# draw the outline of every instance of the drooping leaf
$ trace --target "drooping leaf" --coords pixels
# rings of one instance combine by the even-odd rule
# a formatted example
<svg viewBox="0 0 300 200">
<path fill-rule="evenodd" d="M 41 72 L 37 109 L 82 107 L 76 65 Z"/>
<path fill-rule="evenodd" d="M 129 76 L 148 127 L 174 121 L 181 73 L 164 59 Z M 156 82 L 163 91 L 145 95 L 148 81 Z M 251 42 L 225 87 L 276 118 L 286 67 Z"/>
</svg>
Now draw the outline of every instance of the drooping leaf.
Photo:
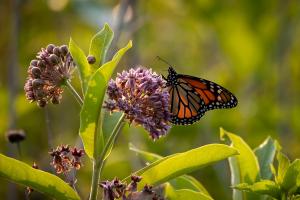
<svg viewBox="0 0 300 200">
<path fill-rule="evenodd" d="M 169 200 L 205 200 L 213 200 L 211 197 L 204 194 L 200 192 L 192 191 L 194 190 L 185 189 L 175 190 L 170 184 L 166 184 L 165 187 L 165 198 Z"/>
<path fill-rule="evenodd" d="M 94 71 L 98 69 L 105 61 L 106 54 L 111 43 L 114 35 L 113 31 L 111 29 L 108 24 L 105 24 L 102 30 L 100 30 L 97 34 L 96 33 L 92 39 L 90 44 L 89 55 L 95 57 L 96 61 L 95 63 L 91 64 L 91 68 L 93 72 Z"/>
<path fill-rule="evenodd" d="M 229 157 L 238 154 L 238 152 L 235 148 L 220 144 L 210 144 L 181 153 L 178 153 L 161 159 L 152 163 L 134 174 L 144 177 L 139 185 L 140 187 L 146 184 L 154 185 L 155 186 L 187 173 L 189 173 L 211 164 Z M 128 181 L 130 177 L 125 179 Z"/>
<path fill-rule="evenodd" d="M 260 146 L 253 150 L 258 160 L 260 167 L 260 175 L 262 179 L 270 179 L 272 176 L 272 174 L 270 166 L 274 159 L 276 152 L 276 147 L 274 141 L 271 137 L 268 137 Z"/>
<path fill-rule="evenodd" d="M 288 157 L 280 151 L 278 151 L 276 156 L 277 158 L 278 163 L 277 176 L 275 177 L 278 184 L 282 184 L 283 180 L 284 177 L 286 172 L 290 165 L 290 161 Z"/>
<path fill-rule="evenodd" d="M 41 170 L 35 169 L 28 165 L 22 162 L 12 158 L 7 157 L 1 154 L 0 155 L 0 177 L 8 180 L 34 189 L 35 190 L 45 194 L 53 198 L 62 200 L 66 199 L 67 200 L 79 200 L 80 198 L 76 192 L 66 183 L 63 180 L 56 176 Z"/>
<path fill-rule="evenodd" d="M 253 184 L 252 185 L 245 183 L 240 184 L 236 186 L 234 186 L 234 188 L 250 192 L 258 193 L 264 195 L 268 195 L 273 197 L 277 199 L 280 199 L 280 193 L 281 193 L 279 185 L 278 186 L 275 182 L 268 180 L 261 180 L 263 181 L 256 182 Z"/>
<path fill-rule="evenodd" d="M 87 154 L 90 158 L 95 158 L 99 156 L 103 150 L 104 142 L 102 130 L 102 124 L 101 110 L 105 93 L 107 86 L 109 80 L 113 72 L 120 60 L 127 50 L 131 48 L 132 45 L 131 40 L 127 45 L 127 46 L 119 50 L 112 59 L 112 60 L 106 63 L 95 72 L 90 79 L 88 85 L 87 91 L 85 95 L 84 102 L 80 115 L 80 135 L 82 139 L 85 150 Z"/>
<path fill-rule="evenodd" d="M 287 169 L 283 179 L 283 181 L 281 185 L 283 189 L 287 190 L 285 191 L 290 191 L 291 193 L 294 191 L 296 191 L 299 186 L 300 186 L 298 181 L 297 181 L 300 177 L 300 159 L 297 159 L 293 161 Z"/>
<path fill-rule="evenodd" d="M 181 175 L 183 176 L 179 176 L 171 180 L 170 181 L 169 183 L 176 189 L 190 189 L 199 192 L 201 192 L 209 196 L 211 196 L 210 195 L 203 185 L 197 180 L 193 177 L 188 175 Z M 129 149 L 139 154 L 145 162 L 152 163 L 155 161 L 160 160 L 162 160 L 163 157 L 159 155 L 149 152 L 141 150 L 136 147 L 132 144 L 130 142 L 129 147 Z"/>
<path fill-rule="evenodd" d="M 238 150 L 240 154 L 236 156 L 229 159 L 230 166 L 232 179 L 231 180 L 231 185 L 237 185 L 241 183 L 245 183 L 252 184 L 260 179 L 259 169 L 259 165 L 256 157 L 254 153 L 251 149 L 242 138 L 232 133 L 230 133 L 221 128 L 220 131 L 221 139 L 228 139 L 231 141 L 231 145 Z M 233 196 L 233 200 L 241 200 L 239 199 L 248 200 L 257 200 L 260 198 L 258 195 L 246 193 L 245 192 L 242 194 L 234 189 Z"/>
<path fill-rule="evenodd" d="M 83 91 L 84 93 L 87 89 L 88 83 L 91 73 L 90 67 L 85 54 L 75 42 L 70 37 L 69 45 L 69 49 L 71 54 L 78 69 L 81 82 L 81 85 L 83 89 Z"/>
</svg>

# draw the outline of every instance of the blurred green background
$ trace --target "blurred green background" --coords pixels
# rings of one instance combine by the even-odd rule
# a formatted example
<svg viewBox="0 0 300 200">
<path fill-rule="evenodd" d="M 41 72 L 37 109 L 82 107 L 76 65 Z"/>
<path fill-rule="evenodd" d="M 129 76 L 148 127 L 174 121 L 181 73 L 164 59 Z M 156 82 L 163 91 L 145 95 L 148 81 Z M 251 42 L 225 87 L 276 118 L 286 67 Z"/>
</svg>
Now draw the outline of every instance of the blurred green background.
<svg viewBox="0 0 300 200">
<path fill-rule="evenodd" d="M 50 105 L 47 110 L 38 108 L 35 104 L 31 104 L 25 99 L 23 88 L 27 74 L 27 67 L 40 49 L 50 43 L 58 45 L 67 44 L 71 36 L 87 53 L 90 39 L 107 21 L 115 32 L 115 38 L 110 55 L 127 43 L 129 39 L 133 40 L 133 48 L 126 54 L 118 68 L 118 71 L 135 66 L 140 64 L 153 69 L 159 73 L 166 75 L 167 65 L 156 60 L 157 55 L 169 61 L 179 73 L 189 74 L 211 80 L 224 86 L 234 93 L 240 101 L 237 108 L 229 110 L 216 110 L 209 112 L 196 124 L 189 126 L 174 126 L 167 137 L 153 143 L 141 127 L 125 127 L 110 158 L 109 157 L 101 179 L 111 179 L 116 176 L 123 178 L 144 165 L 133 152 L 128 151 L 129 142 L 140 148 L 163 155 L 184 151 L 209 143 L 219 143 L 219 127 L 240 135 L 253 148 L 257 146 L 269 135 L 280 141 L 284 151 L 292 158 L 300 157 L 300 124 L 299 120 L 300 108 L 300 0 L 226 0 L 222 1 L 212 0 L 187 1 L 181 0 L 164 1 L 158 0 L 141 1 L 135 0 L 118 1 L 114 0 L 43 0 L 1 0 L 0 5 L 0 107 L 0 152 L 18 158 L 16 146 L 8 144 L 4 134 L 12 127 L 26 130 L 27 137 L 21 146 L 24 161 L 31 165 L 34 161 L 44 170 L 51 171 L 49 166 L 50 158 L 47 132 L 51 131 L 54 136 L 51 142 L 53 147 L 61 144 L 80 145 L 78 138 L 79 118 L 79 106 L 68 91 L 65 91 L 62 103 L 56 106 Z M 228 163 L 224 161 L 215 165 L 200 170 L 192 175 L 201 181 L 215 199 L 231 199 L 230 179 Z M 85 199 L 88 195 L 91 176 L 91 162 L 85 158 L 84 167 L 78 174 L 78 189 Z M 14 188 L 4 180 L 0 180 L 0 194 L 3 199 L 24 199 L 24 187 L 16 186 L 17 193 L 13 192 Z M 35 192 L 31 199 L 45 199 L 45 197 Z M 75 72 L 73 84 L 79 89 L 78 79 Z M 48 127 L 46 122 L 48 112 Z"/>
</svg>

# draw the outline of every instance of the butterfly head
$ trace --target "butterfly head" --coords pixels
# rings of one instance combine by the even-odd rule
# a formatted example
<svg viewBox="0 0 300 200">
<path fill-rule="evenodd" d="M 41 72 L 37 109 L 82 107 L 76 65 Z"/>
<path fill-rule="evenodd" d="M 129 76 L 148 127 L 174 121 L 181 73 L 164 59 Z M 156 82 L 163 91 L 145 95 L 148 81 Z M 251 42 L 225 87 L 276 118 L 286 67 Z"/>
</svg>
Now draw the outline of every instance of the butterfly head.
<svg viewBox="0 0 300 200">
<path fill-rule="evenodd" d="M 170 66 L 168 69 L 168 75 L 166 80 L 167 82 L 167 86 L 175 85 L 177 82 L 177 72 Z"/>
</svg>

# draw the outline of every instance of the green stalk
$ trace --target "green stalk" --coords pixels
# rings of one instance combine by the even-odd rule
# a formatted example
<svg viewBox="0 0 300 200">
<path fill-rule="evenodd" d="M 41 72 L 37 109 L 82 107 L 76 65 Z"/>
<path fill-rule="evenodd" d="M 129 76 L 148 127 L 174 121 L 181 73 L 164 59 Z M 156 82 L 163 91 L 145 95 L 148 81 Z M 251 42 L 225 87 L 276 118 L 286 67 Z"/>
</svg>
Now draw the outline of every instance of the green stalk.
<svg viewBox="0 0 300 200">
<path fill-rule="evenodd" d="M 114 128 L 110 136 L 107 141 L 101 154 L 100 157 L 93 161 L 93 169 L 92 182 L 89 200 L 96 200 L 97 198 L 98 190 L 98 186 L 100 179 L 101 172 L 108 152 L 110 149 L 110 148 L 115 142 L 122 126 L 123 126 L 123 120 L 125 116 L 123 113 L 122 115 Z"/>
<path fill-rule="evenodd" d="M 83 101 L 82 99 L 75 89 L 71 84 L 70 81 L 66 80 L 64 83 L 64 84 L 69 90 L 75 98 L 81 107 L 83 105 Z"/>
</svg>

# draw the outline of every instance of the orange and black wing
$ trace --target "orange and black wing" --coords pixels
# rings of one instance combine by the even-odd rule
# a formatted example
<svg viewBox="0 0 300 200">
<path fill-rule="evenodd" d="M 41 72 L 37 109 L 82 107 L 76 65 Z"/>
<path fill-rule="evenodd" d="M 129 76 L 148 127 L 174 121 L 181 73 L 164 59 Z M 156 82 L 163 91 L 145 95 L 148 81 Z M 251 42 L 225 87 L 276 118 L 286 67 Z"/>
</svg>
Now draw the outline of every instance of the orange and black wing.
<svg viewBox="0 0 300 200">
<path fill-rule="evenodd" d="M 236 106 L 238 102 L 237 98 L 229 91 L 223 87 L 213 82 L 204 79 L 186 75 L 180 75 L 179 73 L 177 81 L 179 82 L 179 85 L 186 85 L 186 82 L 192 88 L 193 88 L 203 101 L 206 108 L 206 110 L 218 109 L 227 108 L 231 108 Z"/>
<path fill-rule="evenodd" d="M 202 99 L 195 89 L 192 88 L 191 85 L 186 82 L 185 83 L 177 84 L 178 85 L 173 85 L 169 88 L 170 100 L 170 110 L 172 114 L 171 122 L 174 124 L 185 125 L 191 124 L 199 120 L 204 114 L 207 109 L 206 109 L 204 101 Z"/>
</svg>

